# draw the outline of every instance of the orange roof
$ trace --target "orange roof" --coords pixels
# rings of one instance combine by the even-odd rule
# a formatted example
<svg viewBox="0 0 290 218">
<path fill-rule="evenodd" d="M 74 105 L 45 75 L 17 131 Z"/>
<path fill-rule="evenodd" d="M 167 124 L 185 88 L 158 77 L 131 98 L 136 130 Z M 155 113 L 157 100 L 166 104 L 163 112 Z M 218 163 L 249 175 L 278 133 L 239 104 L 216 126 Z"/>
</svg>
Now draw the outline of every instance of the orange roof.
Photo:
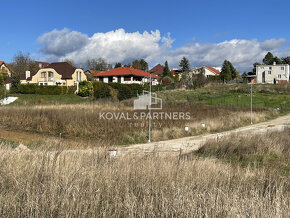
<svg viewBox="0 0 290 218">
<path fill-rule="evenodd" d="M 135 75 L 136 76 L 150 77 L 150 73 L 140 70 L 132 68 L 126 67 L 121 67 L 109 71 L 105 71 L 97 74 L 96 77 L 100 77 L 115 76 Z M 160 77 L 153 74 L 151 74 L 152 78 L 158 78 Z"/>
<path fill-rule="evenodd" d="M 10 71 L 12 71 L 8 65 L 8 63 L 7 65 L 4 61 L 0 61 L 0 67 L 3 63 Z"/>
<path fill-rule="evenodd" d="M 220 73 L 220 71 L 212 67 L 206 66 L 204 66 L 213 72 L 219 75 Z"/>
<path fill-rule="evenodd" d="M 88 72 L 94 76 L 95 78 L 96 76 L 96 75 L 104 71 L 93 70 L 95 69 L 91 69 L 86 71 L 87 72 Z"/>
</svg>

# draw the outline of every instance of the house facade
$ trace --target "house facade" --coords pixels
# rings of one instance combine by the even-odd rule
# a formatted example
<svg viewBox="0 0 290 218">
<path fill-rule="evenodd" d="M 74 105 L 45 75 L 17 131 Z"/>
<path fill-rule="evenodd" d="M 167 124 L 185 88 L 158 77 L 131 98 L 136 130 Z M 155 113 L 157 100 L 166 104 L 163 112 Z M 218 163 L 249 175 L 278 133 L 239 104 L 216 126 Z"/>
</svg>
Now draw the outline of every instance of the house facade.
<svg viewBox="0 0 290 218">
<path fill-rule="evenodd" d="M 104 71 L 97 74 L 96 75 L 96 81 L 107 83 L 111 82 L 115 83 L 128 84 L 140 84 L 149 83 L 150 81 L 150 73 L 140 70 L 132 68 L 126 67 L 121 67 L 108 71 Z M 159 77 L 160 76 L 157 76 L 151 73 L 152 85 L 156 85 L 160 83 L 158 81 Z"/>
<path fill-rule="evenodd" d="M 56 62 L 58 63 L 53 63 L 49 64 L 46 68 L 43 68 L 39 70 L 35 73 L 31 75 L 29 71 L 26 72 L 26 79 L 28 84 L 49 85 L 53 85 L 72 86 L 77 85 L 79 82 L 88 80 L 87 79 L 87 77 L 84 72 L 81 68 L 76 68 L 66 62 Z"/>
<path fill-rule="evenodd" d="M 206 66 L 202 66 L 202 67 L 195 68 L 190 71 L 190 74 L 195 75 L 202 73 L 205 77 L 208 77 L 220 75 L 220 71 L 217 69 L 213 67 Z"/>
<path fill-rule="evenodd" d="M 283 84 L 289 82 L 289 65 L 287 64 L 276 64 L 274 61 L 273 65 L 257 65 L 256 68 L 256 74 L 257 80 L 256 78 L 257 83 L 262 83 L 279 84 Z"/>
<path fill-rule="evenodd" d="M 7 65 L 4 61 L 0 61 L 0 71 L 3 75 L 3 76 L 7 77 L 11 77 L 12 70 L 9 68 L 8 63 Z"/>
</svg>

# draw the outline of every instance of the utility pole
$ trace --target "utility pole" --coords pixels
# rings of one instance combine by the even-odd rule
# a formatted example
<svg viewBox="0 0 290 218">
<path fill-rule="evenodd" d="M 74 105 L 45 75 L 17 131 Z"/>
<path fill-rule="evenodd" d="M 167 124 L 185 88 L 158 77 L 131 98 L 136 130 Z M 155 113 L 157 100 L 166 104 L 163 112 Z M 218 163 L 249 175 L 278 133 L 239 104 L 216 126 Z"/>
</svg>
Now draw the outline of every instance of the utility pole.
<svg viewBox="0 0 290 218">
<path fill-rule="evenodd" d="M 149 98 L 150 96 L 149 103 L 149 131 L 148 135 L 149 133 L 148 137 L 148 141 L 150 144 L 151 140 L 151 97 L 152 99 L 151 92 L 151 71 L 150 73 L 150 85 Z"/>
<path fill-rule="evenodd" d="M 253 124 L 252 113 L 253 105 L 252 107 L 253 101 L 253 89 L 252 91 L 253 87 L 253 77 L 251 80 L 251 126 Z"/>
</svg>

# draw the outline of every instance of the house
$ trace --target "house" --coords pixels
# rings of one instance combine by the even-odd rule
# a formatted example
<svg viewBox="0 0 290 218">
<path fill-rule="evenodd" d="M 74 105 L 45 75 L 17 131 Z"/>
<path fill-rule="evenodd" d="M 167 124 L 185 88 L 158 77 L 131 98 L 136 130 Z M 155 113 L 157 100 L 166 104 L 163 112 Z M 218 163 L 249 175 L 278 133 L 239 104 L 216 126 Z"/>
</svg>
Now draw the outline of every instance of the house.
<svg viewBox="0 0 290 218">
<path fill-rule="evenodd" d="M 201 66 L 203 67 L 199 67 L 191 70 L 190 73 L 190 74 L 195 75 L 202 73 L 205 77 L 208 77 L 220 75 L 220 71 L 213 67 L 205 66 Z"/>
<path fill-rule="evenodd" d="M 50 63 L 45 62 L 35 61 L 35 62 L 38 66 L 39 69 L 47 68 L 49 64 Z"/>
<path fill-rule="evenodd" d="M 27 83 L 31 84 L 48 85 L 55 85 L 72 86 L 77 85 L 79 82 L 87 80 L 87 77 L 84 72 L 81 68 L 76 68 L 70 64 L 66 62 L 58 62 L 54 63 L 48 64 L 46 68 L 43 68 L 39 70 L 35 73 L 30 75 L 29 71 L 26 72 L 26 77 Z"/>
<path fill-rule="evenodd" d="M 157 65 L 150 70 L 148 71 L 151 73 L 158 76 L 162 76 L 164 70 L 164 66 L 163 66 L 160 64 Z"/>
<path fill-rule="evenodd" d="M 289 82 L 289 65 L 287 64 L 276 64 L 274 61 L 273 65 L 256 65 L 256 71 L 257 79 L 257 83 L 264 83 L 279 84 L 283 84 Z"/>
<path fill-rule="evenodd" d="M 140 84 L 149 83 L 150 81 L 150 73 L 140 70 L 132 68 L 126 67 L 121 67 L 108 71 L 104 71 L 97 74 L 96 75 L 96 81 L 98 81 L 106 83 L 112 82 L 116 83 L 129 84 Z M 158 83 L 159 76 L 152 74 L 151 73 L 152 85 L 157 85 Z"/>
<path fill-rule="evenodd" d="M 3 75 L 5 77 L 11 77 L 11 75 L 12 71 L 8 65 L 8 63 L 7 65 L 4 61 L 0 61 L 0 71 Z"/>
<path fill-rule="evenodd" d="M 98 74 L 104 71 L 93 70 L 95 69 L 91 69 L 86 71 L 85 72 L 85 73 L 87 77 L 88 80 L 95 81 L 97 80 L 97 76 L 96 78 L 97 74 Z"/>
<path fill-rule="evenodd" d="M 257 83 L 256 73 L 252 72 L 247 72 L 249 73 L 244 73 L 242 76 L 243 83 L 248 83 L 248 84 L 252 82 L 255 84 Z"/>
</svg>

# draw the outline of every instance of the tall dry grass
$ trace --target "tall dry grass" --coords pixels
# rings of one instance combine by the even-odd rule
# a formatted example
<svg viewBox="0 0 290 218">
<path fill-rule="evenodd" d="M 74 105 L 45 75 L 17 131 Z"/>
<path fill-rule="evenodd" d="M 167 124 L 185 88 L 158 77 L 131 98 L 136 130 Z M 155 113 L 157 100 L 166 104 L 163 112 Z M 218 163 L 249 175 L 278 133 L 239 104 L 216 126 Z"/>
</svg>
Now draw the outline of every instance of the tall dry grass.
<svg viewBox="0 0 290 218">
<path fill-rule="evenodd" d="M 147 141 L 148 120 L 144 119 L 134 120 L 117 120 L 119 119 L 106 120 L 100 119 L 99 114 L 101 112 L 128 113 L 131 118 L 134 112 L 132 106 L 126 106 L 120 103 L 108 103 L 104 104 L 57 105 L 22 107 L 0 107 L 0 125 L 7 127 L 9 129 L 21 130 L 47 134 L 57 136 L 61 133 L 63 137 L 71 138 L 78 137 L 94 140 L 96 145 L 114 145 L 138 143 Z M 169 113 L 174 112 L 190 112 L 190 120 L 178 120 L 162 119 L 153 121 L 153 140 L 157 141 L 162 140 L 198 134 L 205 132 L 221 131 L 237 127 L 245 124 L 249 119 L 249 112 L 244 109 L 232 108 L 216 106 L 212 106 L 201 104 L 184 103 L 182 104 L 165 104 L 161 112 Z M 256 110 L 258 121 L 264 120 L 267 113 Z M 188 134 L 183 130 L 185 125 L 191 126 L 190 131 Z M 207 124 L 205 129 L 200 126 L 203 121 Z"/>
<path fill-rule="evenodd" d="M 49 152 L 17 152 L 2 145 L 0 152 L 0 217 L 7 217 L 289 217 L 289 181 L 282 177 L 273 176 L 262 171 L 253 171 L 237 167 L 232 167 L 213 159 L 200 160 L 193 158 L 189 160 L 180 160 L 176 157 L 170 157 L 162 158 L 155 154 L 139 157 L 130 157 L 113 159 L 107 158 L 105 150 L 101 148 L 97 150 L 82 152 L 63 151 Z"/>
</svg>

